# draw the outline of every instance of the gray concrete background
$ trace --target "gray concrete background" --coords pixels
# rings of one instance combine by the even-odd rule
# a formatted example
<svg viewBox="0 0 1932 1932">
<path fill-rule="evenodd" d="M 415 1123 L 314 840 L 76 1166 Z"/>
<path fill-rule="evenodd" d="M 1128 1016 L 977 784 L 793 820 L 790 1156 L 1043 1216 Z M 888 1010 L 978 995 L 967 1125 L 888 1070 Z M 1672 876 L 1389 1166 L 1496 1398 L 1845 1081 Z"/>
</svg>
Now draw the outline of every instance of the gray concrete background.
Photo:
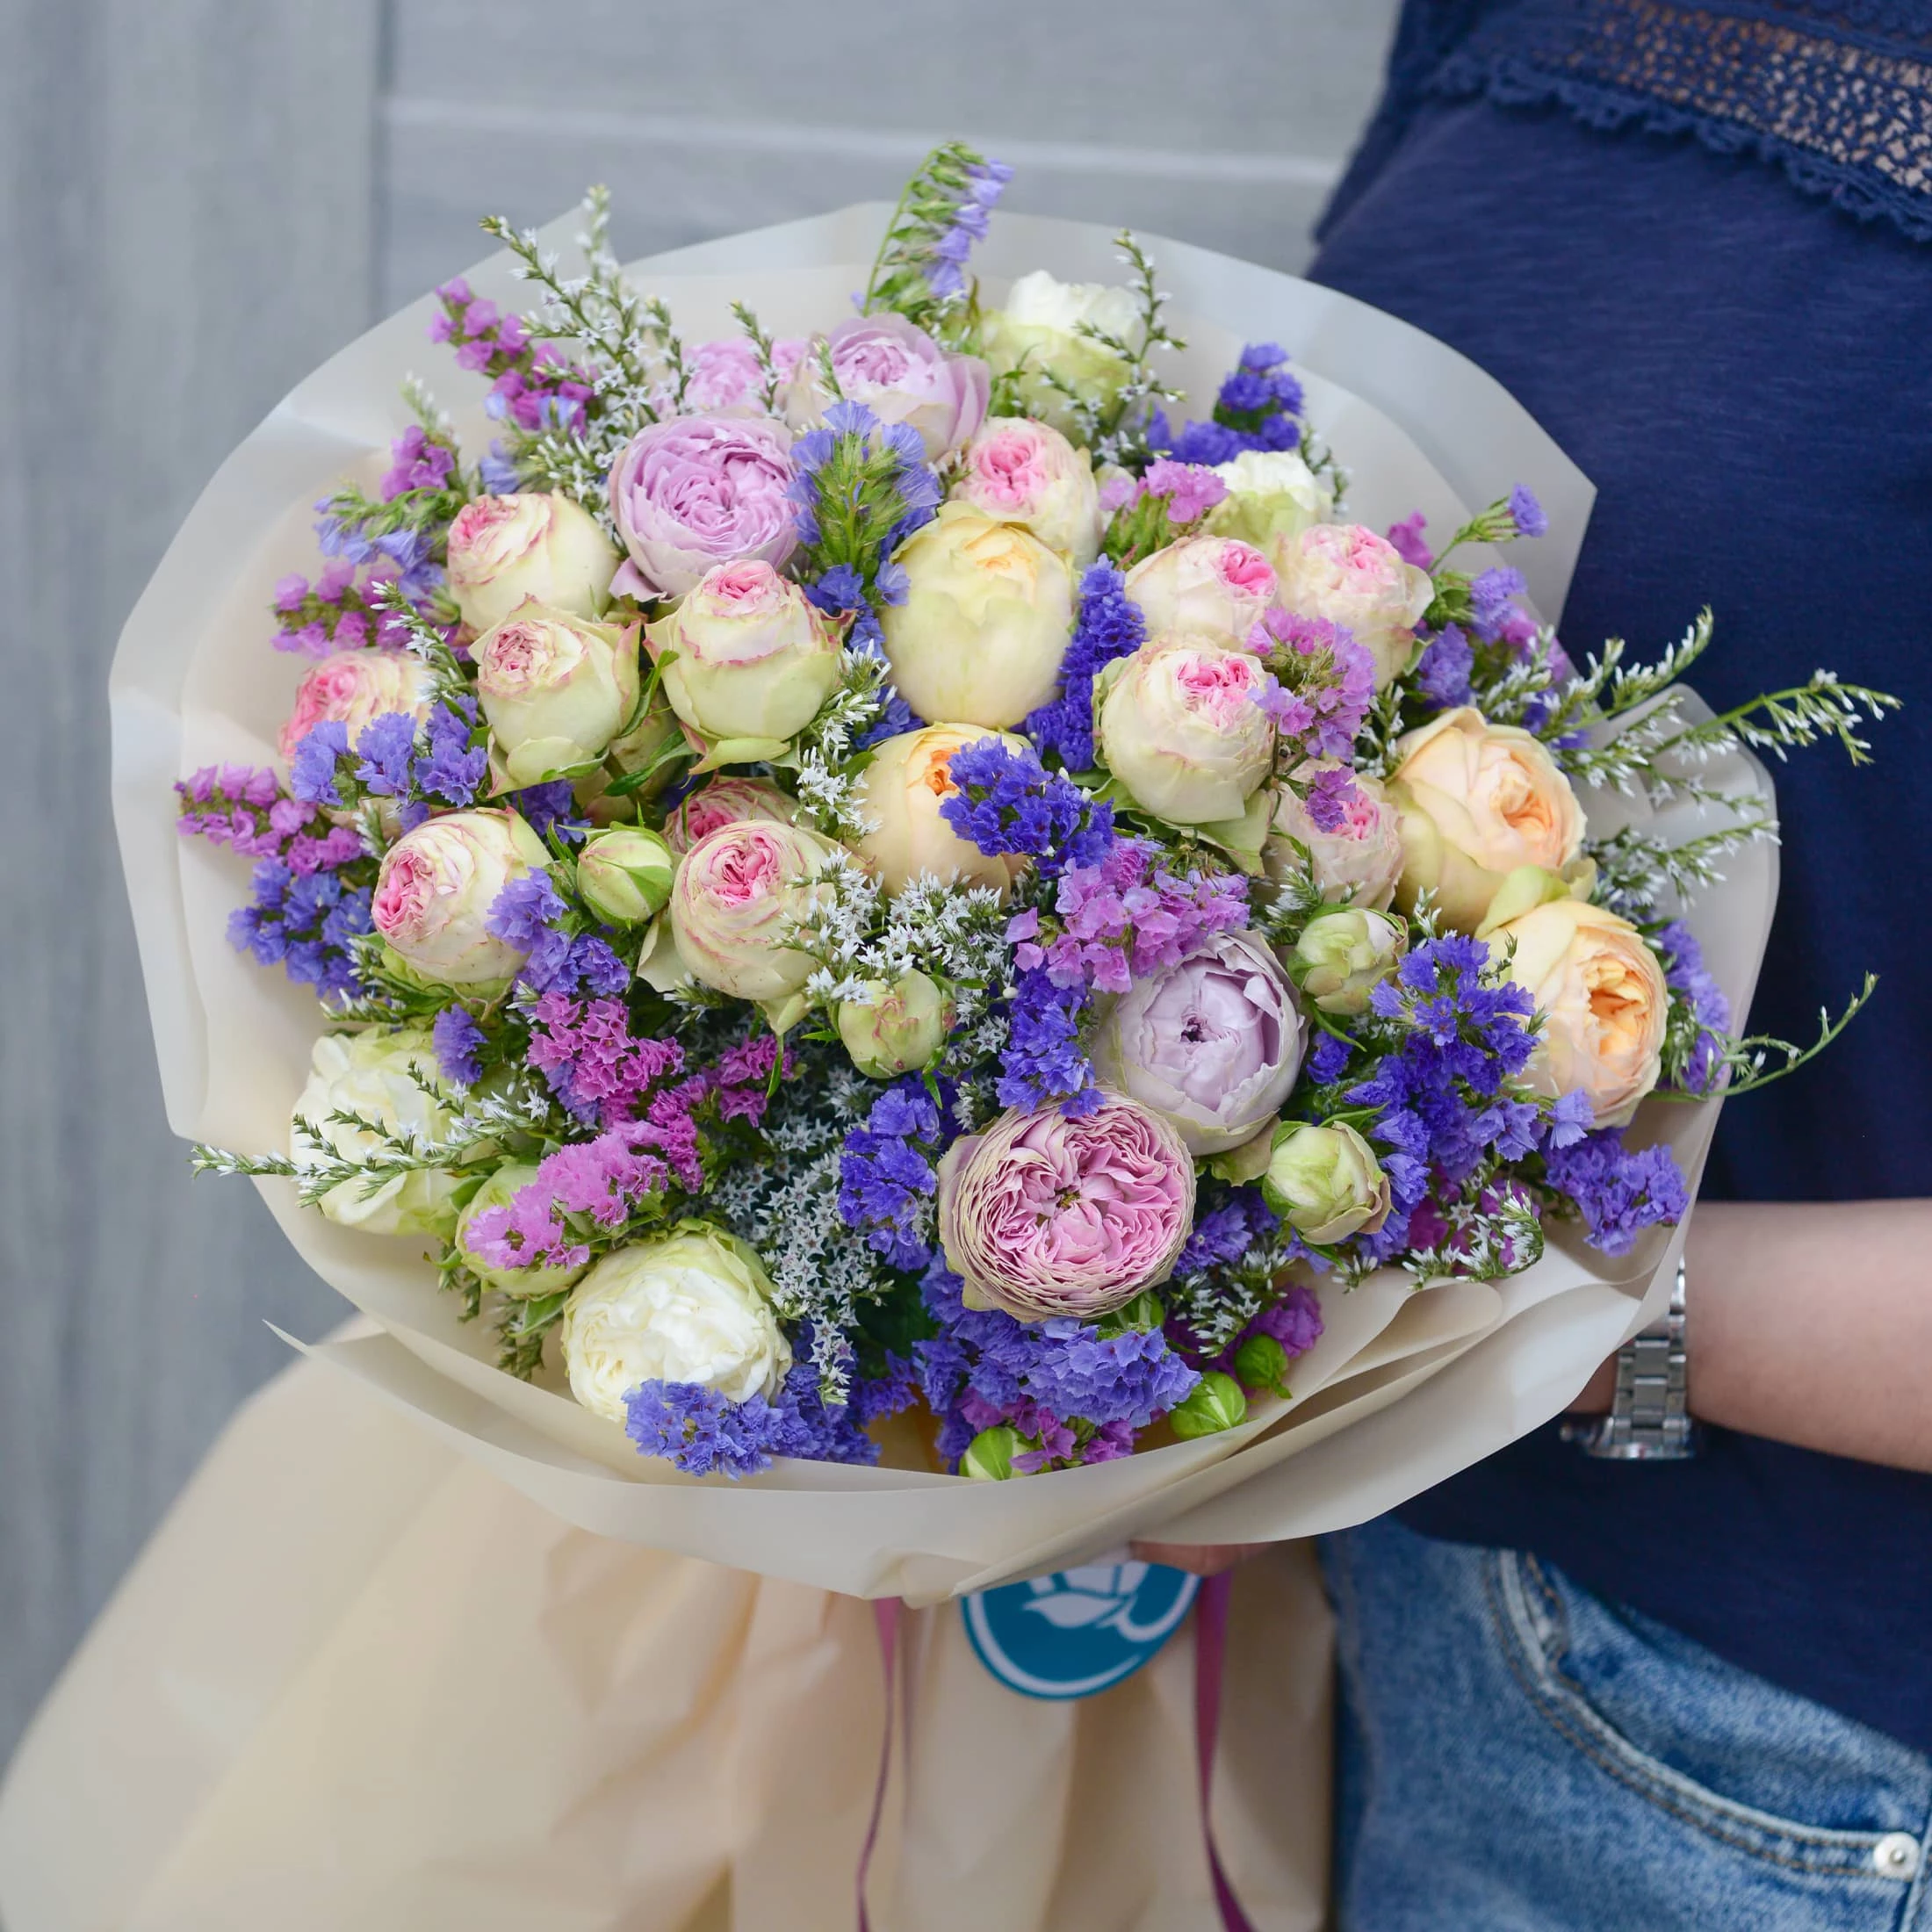
<svg viewBox="0 0 1932 1932">
<path fill-rule="evenodd" d="M 299 377 L 381 314 L 484 253 L 479 213 L 545 220 L 601 179 L 617 195 L 617 242 L 637 253 L 891 193 L 933 140 L 962 133 L 1020 166 L 1011 206 L 1141 226 L 1291 269 L 1374 93 L 1394 0 L 1198 0 L 1185 11 L 1101 0 L 981 0 L 969 21 L 913 0 L 726 0 L 676 7 L 644 0 L 0 0 L 0 763 L 12 805 L 0 867 L 0 1756 L 234 1403 L 286 1359 L 263 1321 L 314 1335 L 344 1307 L 295 1260 L 245 1186 L 191 1180 L 163 1121 L 106 804 L 105 674 L 120 623 L 178 521 L 222 456 Z"/>
</svg>

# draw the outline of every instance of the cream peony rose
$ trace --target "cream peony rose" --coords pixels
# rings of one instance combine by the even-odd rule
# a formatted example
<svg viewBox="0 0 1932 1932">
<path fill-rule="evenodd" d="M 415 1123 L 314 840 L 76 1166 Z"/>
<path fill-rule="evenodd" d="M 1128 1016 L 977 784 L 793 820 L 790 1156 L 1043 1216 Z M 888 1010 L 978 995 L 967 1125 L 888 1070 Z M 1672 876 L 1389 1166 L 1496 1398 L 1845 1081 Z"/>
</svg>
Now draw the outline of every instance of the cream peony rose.
<svg viewBox="0 0 1932 1932">
<path fill-rule="evenodd" d="M 529 597 L 573 616 L 592 618 L 602 613 L 621 559 L 594 519 L 572 499 L 557 493 L 524 493 L 475 499 L 457 514 L 449 535 L 447 571 L 450 588 L 465 623 L 479 633 L 501 622 Z"/>
<path fill-rule="evenodd" d="M 1275 573 L 1262 552 L 1251 544 L 1228 537 L 1196 535 L 1158 550 L 1133 566 L 1125 575 L 1125 594 L 1143 613 L 1149 635 L 1176 631 L 1211 637 L 1227 644 L 1242 645 L 1277 598 Z"/>
<path fill-rule="evenodd" d="M 653 656 L 663 666 L 662 688 L 675 715 L 723 753 L 722 762 L 747 762 L 775 754 L 810 722 L 840 681 L 841 651 L 836 632 L 799 588 L 762 560 L 752 559 L 716 566 L 645 633 Z"/>
<path fill-rule="evenodd" d="M 941 724 L 883 740 L 858 781 L 856 804 L 859 813 L 876 827 L 855 841 L 855 849 L 889 893 L 896 893 L 922 873 L 965 885 L 988 885 L 1004 893 L 1026 868 L 1023 858 L 988 854 L 957 833 L 941 815 L 941 805 L 957 789 L 948 773 L 953 753 L 991 735 L 976 726 Z M 997 734 L 1016 749 L 1025 750 L 1025 741 L 1009 734 Z"/>
<path fill-rule="evenodd" d="M 479 638 L 472 647 L 479 698 L 490 729 L 493 773 L 500 790 L 530 786 L 600 760 L 636 710 L 641 690 L 638 628 L 596 624 L 528 600 Z"/>
<path fill-rule="evenodd" d="M 1062 283 L 1045 270 L 1035 270 L 1015 280 L 1003 306 L 984 316 L 984 343 L 987 361 L 995 377 L 1024 368 L 1018 388 L 1029 415 L 1070 435 L 1077 428 L 1068 398 L 1042 378 L 1049 370 L 1085 400 L 1102 407 L 1117 396 L 1129 370 L 1124 359 L 1080 331 L 1084 323 L 1119 340 L 1130 341 L 1140 320 L 1134 299 L 1126 288 L 1093 283 Z"/>
<path fill-rule="evenodd" d="M 293 1120 L 306 1124 L 335 1154 L 350 1160 L 364 1157 L 378 1144 L 376 1136 L 331 1117 L 338 1112 L 352 1113 L 393 1133 L 407 1129 L 426 1143 L 443 1138 L 451 1125 L 451 1113 L 424 1091 L 416 1076 L 435 1084 L 440 1078 L 433 1041 L 426 1027 L 396 1027 L 324 1035 L 314 1043 L 309 1077 L 293 1108 Z M 442 1170 L 420 1170 L 390 1179 L 369 1193 L 359 1179 L 342 1181 L 321 1196 L 317 1205 L 327 1219 L 375 1234 L 447 1235 L 454 1227 L 458 1211 L 452 1197 L 461 1184 L 460 1175 Z M 292 1136 L 292 1156 L 299 1165 L 314 1161 L 317 1150 L 304 1134 Z"/>
<path fill-rule="evenodd" d="M 1358 772 L 1353 778 L 1354 795 L 1337 829 L 1327 833 L 1316 825 L 1304 802 L 1285 785 L 1279 791 L 1269 835 L 1264 844 L 1261 861 L 1266 876 L 1279 883 L 1299 878 L 1308 869 L 1323 901 L 1381 911 L 1392 905 L 1404 861 L 1399 814 L 1379 782 Z M 1301 767 L 1294 776 L 1309 779 L 1333 761 L 1320 761 Z"/>
<path fill-rule="evenodd" d="M 1388 686 L 1406 667 L 1415 645 L 1415 627 L 1434 598 L 1433 584 L 1427 573 L 1406 562 L 1388 540 L 1364 526 L 1321 524 L 1272 541 L 1267 552 L 1278 573 L 1282 606 L 1299 615 L 1344 625 L 1374 659 L 1378 689 Z"/>
<path fill-rule="evenodd" d="M 1579 862 L 1584 818 L 1570 785 L 1546 747 L 1529 732 L 1517 727 L 1490 725 L 1474 707 L 1450 710 L 1397 742 L 1398 763 L 1387 789 L 1400 815 L 1404 861 L 1395 903 L 1410 911 L 1423 890 L 1431 889 L 1446 923 L 1463 932 L 1474 931 L 1509 873 L 1527 865 L 1561 874 Z"/>
<path fill-rule="evenodd" d="M 996 520 L 1022 523 L 1048 545 L 1066 556 L 1075 571 L 1085 571 L 1099 555 L 1104 523 L 1090 456 L 1050 425 L 1024 418 L 1002 417 L 984 424 L 965 451 L 962 473 L 950 490 L 951 496 Z"/>
<path fill-rule="evenodd" d="M 726 824 L 698 842 L 681 861 L 667 912 L 677 955 L 692 975 L 706 984 L 736 998 L 771 1005 L 796 995 L 814 968 L 807 955 L 782 943 L 787 928 L 808 911 L 815 893 L 814 880 L 840 849 L 811 832 L 759 818 Z"/>
<path fill-rule="evenodd" d="M 612 1252 L 596 1262 L 573 1291 L 560 1323 L 560 1345 L 573 1394 L 585 1409 L 621 1425 L 629 1420 L 625 1396 L 645 1382 L 658 1381 L 703 1383 L 733 1402 L 776 1393 L 791 1365 L 791 1352 L 770 1305 L 771 1284 L 753 1249 L 717 1227 L 688 1222 L 667 1236 Z"/>
<path fill-rule="evenodd" d="M 1298 451 L 1269 451 L 1245 450 L 1230 461 L 1215 466 L 1215 472 L 1227 487 L 1229 494 L 1209 512 L 1204 527 L 1214 534 L 1239 538 L 1266 551 L 1300 536 L 1302 531 L 1330 518 L 1335 507 L 1332 491 L 1317 478 Z"/>
<path fill-rule="evenodd" d="M 1553 1097 L 1580 1092 L 1590 1097 L 1597 1127 L 1625 1125 L 1657 1083 L 1669 997 L 1662 963 L 1633 925 L 1600 907 L 1567 897 L 1545 902 L 1495 928 L 1488 937 L 1493 953 L 1514 942 L 1510 977 L 1528 990 L 1545 1020 L 1543 1035 L 1527 1076 L 1537 1090 Z"/>
<path fill-rule="evenodd" d="M 549 862 L 543 842 L 520 816 L 508 810 L 475 809 L 430 818 L 400 838 L 382 860 L 371 907 L 372 924 L 403 962 L 429 981 L 468 990 L 495 992 L 508 983 L 528 955 L 488 930 L 495 899 L 508 883 Z"/>
<path fill-rule="evenodd" d="M 1131 656 L 1109 663 L 1096 683 L 1096 746 L 1109 771 L 1141 808 L 1174 825 L 1208 825 L 1238 818 L 1269 771 L 1273 753 L 1273 728 L 1255 700 L 1267 673 L 1251 653 L 1205 638 L 1180 635 L 1152 638 Z"/>
<path fill-rule="evenodd" d="M 1011 727 L 1054 696 L 1074 616 L 1074 578 L 1066 559 L 1024 527 L 995 521 L 964 504 L 948 502 L 896 553 L 909 581 L 905 602 L 879 610 L 883 645 L 898 689 L 918 715 L 991 728 Z"/>
</svg>

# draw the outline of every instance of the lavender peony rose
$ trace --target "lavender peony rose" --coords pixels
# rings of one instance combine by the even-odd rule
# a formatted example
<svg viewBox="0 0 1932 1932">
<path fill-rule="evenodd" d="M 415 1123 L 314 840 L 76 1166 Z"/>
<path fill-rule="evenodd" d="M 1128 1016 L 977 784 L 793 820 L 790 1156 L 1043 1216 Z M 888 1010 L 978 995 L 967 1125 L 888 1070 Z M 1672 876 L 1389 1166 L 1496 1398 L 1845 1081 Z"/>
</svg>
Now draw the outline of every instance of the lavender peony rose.
<svg viewBox="0 0 1932 1932">
<path fill-rule="evenodd" d="M 631 440 L 613 465 L 609 480 L 612 513 L 630 557 L 611 584 L 612 591 L 645 600 L 682 595 L 719 563 L 755 558 L 777 567 L 789 556 L 797 541 L 787 492 L 794 474 L 788 430 L 772 420 L 690 415 L 652 423 Z"/>
<path fill-rule="evenodd" d="M 935 459 L 959 449 L 971 438 L 985 417 L 990 394 L 990 371 L 981 358 L 947 353 L 926 333 L 900 315 L 883 314 L 850 319 L 832 329 L 824 341 L 843 398 L 867 407 L 886 423 L 906 423 L 919 435 L 929 458 Z M 784 415 L 796 431 L 818 423 L 830 401 L 815 353 L 802 358 L 784 395 Z"/>
<path fill-rule="evenodd" d="M 1192 1226 L 1194 1195 L 1193 1165 L 1177 1133 L 1157 1114 L 1123 1094 L 1107 1093 L 1094 1113 L 1073 1119 L 1056 1109 L 1032 1114 L 1009 1111 L 982 1133 L 956 1141 L 941 1163 L 939 1179 L 941 1237 L 948 1264 L 963 1280 L 968 1306 L 1002 1308 L 1020 1320 L 1099 1317 L 1168 1278 Z"/>
<path fill-rule="evenodd" d="M 1251 1139 L 1282 1107 L 1293 1088 L 1302 1054 L 1302 1029 L 1286 977 L 1265 943 L 1252 933 L 1215 934 L 1181 962 L 1140 979 L 1114 1005 L 1098 1030 L 1092 1049 L 1094 1065 L 1103 1079 L 1163 1116 L 1196 1157 L 1224 1152 Z"/>
</svg>

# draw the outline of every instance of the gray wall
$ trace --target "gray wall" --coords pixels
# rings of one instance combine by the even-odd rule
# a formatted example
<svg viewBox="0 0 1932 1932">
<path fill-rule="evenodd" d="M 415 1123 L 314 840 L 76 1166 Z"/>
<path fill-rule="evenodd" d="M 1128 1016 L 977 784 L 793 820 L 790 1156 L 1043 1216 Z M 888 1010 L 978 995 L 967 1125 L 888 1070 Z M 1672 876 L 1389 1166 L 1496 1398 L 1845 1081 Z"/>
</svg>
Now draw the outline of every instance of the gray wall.
<svg viewBox="0 0 1932 1932">
<path fill-rule="evenodd" d="M 12 804 L 0 877 L 0 1755 L 235 1402 L 285 1360 L 263 1318 L 314 1335 L 343 1307 L 292 1258 L 247 1188 L 191 1181 L 163 1121 L 106 809 L 105 674 L 119 625 L 174 527 L 223 454 L 297 378 L 378 315 L 485 252 L 473 224 L 487 209 L 540 221 L 602 179 L 617 193 L 619 243 L 638 252 L 886 195 L 934 138 L 962 133 L 1020 167 L 1012 206 L 1137 225 L 1290 268 L 1373 96 L 1394 0 L 1197 0 L 1184 11 L 1107 0 L 981 0 L 969 37 L 917 0 L 660 4 L 646 0 L 0 0 L 0 761 Z"/>
</svg>

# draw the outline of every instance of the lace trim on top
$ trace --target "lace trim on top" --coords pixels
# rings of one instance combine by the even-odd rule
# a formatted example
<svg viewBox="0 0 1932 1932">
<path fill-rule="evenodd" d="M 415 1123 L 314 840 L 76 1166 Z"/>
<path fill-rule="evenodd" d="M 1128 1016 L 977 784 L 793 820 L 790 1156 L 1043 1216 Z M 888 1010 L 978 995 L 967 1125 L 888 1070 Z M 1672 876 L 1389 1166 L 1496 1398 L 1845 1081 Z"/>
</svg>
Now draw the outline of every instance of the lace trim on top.
<svg viewBox="0 0 1932 1932">
<path fill-rule="evenodd" d="M 1824 196 L 1861 220 L 1887 219 L 1912 238 L 1932 242 L 1932 0 L 1855 0 L 1836 6 L 1817 0 L 1748 5 L 1717 0 L 1685 6 L 1661 0 L 1528 0 L 1503 10 L 1447 6 L 1428 47 L 1430 70 L 1394 78 L 1402 92 L 1460 97 L 1482 94 L 1504 104 L 1561 103 L 1590 124 L 1608 128 L 1633 122 L 1657 132 L 1689 133 L 1719 153 L 1755 153 L 1780 165 L 1800 190 Z"/>
</svg>

